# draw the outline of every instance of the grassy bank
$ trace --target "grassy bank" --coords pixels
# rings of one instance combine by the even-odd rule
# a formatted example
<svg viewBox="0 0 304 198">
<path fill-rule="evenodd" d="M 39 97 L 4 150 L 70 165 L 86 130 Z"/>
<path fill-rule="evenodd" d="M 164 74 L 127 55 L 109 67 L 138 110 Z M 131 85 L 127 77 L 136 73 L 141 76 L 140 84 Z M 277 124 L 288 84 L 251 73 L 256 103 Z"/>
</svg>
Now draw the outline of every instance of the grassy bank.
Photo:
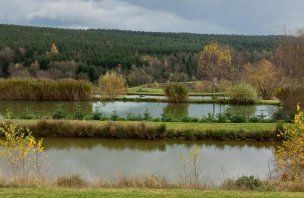
<svg viewBox="0 0 304 198">
<path fill-rule="evenodd" d="M 83 121 L 61 120 L 12 120 L 8 122 L 13 122 L 32 130 L 35 136 L 44 137 L 75 137 L 108 138 L 113 138 L 154 139 L 168 138 L 177 139 L 197 139 L 201 140 L 205 139 L 220 140 L 258 140 L 256 141 L 265 140 L 278 140 L 277 135 L 278 131 L 281 130 L 282 126 L 275 123 L 193 123 L 189 122 L 185 123 L 181 122 L 165 122 L 161 123 L 157 122 L 145 122 L 123 121 Z"/>
<path fill-rule="evenodd" d="M 142 86 L 139 86 L 135 87 L 129 87 L 127 93 L 129 95 L 147 95 L 164 96 L 165 94 L 163 88 L 151 88 Z M 223 93 L 209 93 L 193 91 L 189 91 L 189 96 L 222 96 L 225 94 Z"/>
<path fill-rule="evenodd" d="M 265 197 L 272 198 L 276 197 L 280 198 L 291 197 L 303 197 L 304 193 L 277 192 L 264 192 L 230 191 L 225 191 L 209 190 L 205 191 L 195 190 L 169 189 L 107 189 L 109 188 L 101 189 L 79 189 L 57 188 L 0 188 L 0 197 L 42 197 L 46 198 L 50 197 L 60 197 L 64 198 L 73 197 L 88 197 L 92 198 L 103 197 L 161 197 L 208 197 L 212 198 L 223 197 L 251 197 L 263 198 Z"/>
</svg>

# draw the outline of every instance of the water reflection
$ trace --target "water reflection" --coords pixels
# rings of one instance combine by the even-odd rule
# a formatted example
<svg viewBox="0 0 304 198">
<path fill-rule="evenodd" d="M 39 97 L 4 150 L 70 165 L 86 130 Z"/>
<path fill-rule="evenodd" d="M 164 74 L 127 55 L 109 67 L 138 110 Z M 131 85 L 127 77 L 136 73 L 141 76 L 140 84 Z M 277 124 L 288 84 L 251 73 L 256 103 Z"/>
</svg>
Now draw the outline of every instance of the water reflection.
<svg viewBox="0 0 304 198">
<path fill-rule="evenodd" d="M 163 114 L 167 115 L 169 117 L 174 119 L 186 117 L 188 116 L 189 112 L 188 113 L 189 104 L 181 104 L 171 103 L 167 105 L 163 110 Z"/>
<path fill-rule="evenodd" d="M 110 150 L 122 150 L 127 149 L 131 150 L 152 151 L 166 151 L 166 147 L 177 145 L 182 145 L 186 148 L 190 149 L 194 145 L 202 146 L 203 145 L 207 146 L 212 146 L 218 149 L 223 150 L 228 147 L 242 148 L 246 146 L 249 147 L 253 147 L 258 149 L 263 148 L 267 148 L 269 149 L 278 144 L 274 142 L 270 142 L 245 141 L 203 141 L 169 140 L 168 139 L 164 140 L 147 141 L 131 140 L 129 139 L 125 140 L 119 139 L 115 140 L 107 139 L 94 139 L 78 138 L 63 138 L 58 141 L 58 138 L 47 138 L 45 142 L 45 146 L 46 150 L 59 150 L 75 148 L 84 149 L 92 149 L 95 147 L 101 146 L 106 148 Z"/>
<path fill-rule="evenodd" d="M 200 165 L 202 168 L 202 175 L 204 180 L 208 179 L 218 184 L 227 178 L 233 178 L 245 175 L 253 175 L 257 177 L 263 178 L 267 177 L 268 171 L 268 164 L 272 162 L 274 158 L 272 150 L 275 146 L 275 143 L 253 142 L 224 142 L 202 141 L 175 141 L 171 140 L 153 141 L 127 140 L 95 139 L 46 138 L 45 142 L 47 161 L 50 165 L 49 172 L 49 177 L 55 177 L 59 175 L 65 175 L 73 173 L 78 173 L 88 178 L 101 178 L 107 180 L 115 179 L 119 175 L 129 176 L 140 175 L 148 175 L 152 174 L 165 177 L 170 180 L 179 179 L 181 168 L 180 155 L 189 156 L 190 149 L 195 145 L 200 145 L 202 149 Z M 8 170 L 9 166 L 4 159 L 0 159 L 0 167 L 4 170 Z"/>
<path fill-rule="evenodd" d="M 58 105 L 70 114 L 74 115 L 77 109 L 81 109 L 86 114 L 90 115 L 94 112 L 101 112 L 110 117 L 114 110 L 120 117 L 126 117 L 130 113 L 136 115 L 140 114 L 143 115 L 147 110 L 153 118 L 160 118 L 163 113 L 165 113 L 174 118 L 181 118 L 186 116 L 199 118 L 199 119 L 208 117 L 209 114 L 215 116 L 226 111 L 244 114 L 247 116 L 261 115 L 261 114 L 265 115 L 265 118 L 271 118 L 273 112 L 277 111 L 279 107 L 278 106 L 264 105 L 242 105 L 244 106 L 221 104 L 175 104 L 152 102 L 127 102 L 119 101 L 97 102 L 81 101 L 83 102 L 47 102 L 25 101 L 0 101 L 0 117 L 6 115 L 6 111 L 8 108 L 14 116 L 18 116 L 30 113 L 43 116 L 51 116 L 58 107 Z"/>
<path fill-rule="evenodd" d="M 60 107 L 66 111 L 71 114 L 75 112 L 78 108 L 80 109 L 87 114 L 92 114 L 92 102 L 69 102 L 63 101 L 65 102 L 60 102 L 40 101 L 42 102 L 34 101 L 5 101 L 1 100 L 0 103 L 0 115 L 5 116 L 8 110 L 12 115 L 16 116 L 21 115 L 28 113 L 33 113 L 38 114 L 42 116 L 48 116 L 52 115 L 53 112 Z"/>
<path fill-rule="evenodd" d="M 246 117 L 251 117 L 255 115 L 256 113 L 256 111 L 258 115 L 260 112 L 257 112 L 257 107 L 258 106 L 252 105 L 241 106 L 239 105 L 230 105 L 232 106 L 228 106 L 225 110 L 225 113 L 233 114 L 242 115 Z"/>
</svg>

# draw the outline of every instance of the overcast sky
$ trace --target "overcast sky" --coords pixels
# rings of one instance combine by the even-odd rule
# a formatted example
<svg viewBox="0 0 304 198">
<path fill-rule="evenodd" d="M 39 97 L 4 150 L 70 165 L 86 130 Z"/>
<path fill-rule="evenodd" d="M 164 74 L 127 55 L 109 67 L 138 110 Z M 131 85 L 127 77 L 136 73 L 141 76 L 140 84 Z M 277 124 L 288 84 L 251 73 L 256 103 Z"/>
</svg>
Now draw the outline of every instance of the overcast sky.
<svg viewBox="0 0 304 198">
<path fill-rule="evenodd" d="M 282 34 L 286 32 L 294 32 L 296 29 L 304 27 L 304 0 L 0 0 L 0 23 L 10 24 L 33 25 L 72 28 L 96 28 L 136 30 L 144 31 L 175 32 L 210 33 L 219 34 L 262 34 L 266 35 L 271 34 Z"/>
</svg>

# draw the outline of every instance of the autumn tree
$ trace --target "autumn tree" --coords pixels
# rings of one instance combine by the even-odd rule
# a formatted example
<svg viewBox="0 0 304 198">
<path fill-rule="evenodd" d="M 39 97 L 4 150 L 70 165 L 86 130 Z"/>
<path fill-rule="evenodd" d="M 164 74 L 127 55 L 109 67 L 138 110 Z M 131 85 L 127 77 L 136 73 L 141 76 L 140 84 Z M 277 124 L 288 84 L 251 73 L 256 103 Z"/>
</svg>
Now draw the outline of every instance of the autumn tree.
<svg viewBox="0 0 304 198">
<path fill-rule="evenodd" d="M 100 77 L 99 82 L 100 93 L 105 96 L 110 98 L 114 98 L 121 95 L 125 95 L 127 90 L 127 87 L 126 82 L 123 76 L 116 73 L 117 72 L 112 71 L 110 72 L 108 72 L 104 75 Z"/>
<path fill-rule="evenodd" d="M 304 72 L 304 31 L 299 31 L 297 35 L 295 36 L 291 35 L 287 35 L 279 42 L 278 47 L 275 51 L 274 56 L 274 58 L 275 64 L 282 68 L 286 76 L 290 80 L 290 84 L 291 83 L 295 81 L 299 81 L 303 83 L 304 79 L 303 80 Z"/>
<path fill-rule="evenodd" d="M 59 53 L 59 51 L 56 45 L 54 44 L 56 43 L 52 43 L 51 50 L 46 52 L 47 55 L 55 55 Z"/>
<path fill-rule="evenodd" d="M 253 64 L 247 63 L 249 64 L 244 65 L 244 74 L 243 79 L 255 87 L 264 99 L 271 99 L 273 96 L 274 91 L 275 91 L 280 87 L 283 85 L 283 79 L 284 77 L 281 71 L 271 62 L 265 59 Z"/>
<path fill-rule="evenodd" d="M 288 113 L 294 113 L 296 109 L 296 104 L 299 103 L 303 106 L 304 100 L 304 77 L 303 79 L 304 73 L 304 31 L 299 30 L 297 35 L 286 35 L 279 43 L 277 48 L 274 53 L 274 58 L 275 64 L 281 68 L 285 76 L 286 82 L 283 87 L 276 95 L 281 101 L 283 105 L 283 110 Z"/>
<path fill-rule="evenodd" d="M 205 46 L 201 52 L 199 60 L 198 69 L 197 67 L 199 77 L 203 78 L 202 79 L 211 81 L 215 82 L 218 80 L 229 80 L 233 79 L 235 70 L 235 68 L 232 63 L 233 56 L 230 48 L 220 46 L 217 42 L 213 41 L 209 45 Z"/>
<path fill-rule="evenodd" d="M 13 175 L 14 179 L 23 177 L 28 178 L 34 176 L 32 175 L 34 172 L 37 177 L 41 176 L 41 165 L 40 158 L 42 153 L 44 149 L 42 145 L 44 139 L 36 140 L 29 129 L 26 129 L 14 124 L 2 123 L 0 127 L 0 133 L 5 137 L 0 140 L 1 149 L 0 152 L 0 157 L 6 158 L 11 168 Z"/>
<path fill-rule="evenodd" d="M 278 136 L 285 140 L 278 148 L 275 153 L 277 166 L 278 170 L 283 181 L 298 181 L 303 182 L 304 176 L 304 149 L 303 145 L 304 141 L 304 112 L 300 110 L 299 105 L 297 109 L 298 112 L 295 117 L 295 124 L 289 125 L 285 128 L 285 132 L 283 132 Z"/>
</svg>

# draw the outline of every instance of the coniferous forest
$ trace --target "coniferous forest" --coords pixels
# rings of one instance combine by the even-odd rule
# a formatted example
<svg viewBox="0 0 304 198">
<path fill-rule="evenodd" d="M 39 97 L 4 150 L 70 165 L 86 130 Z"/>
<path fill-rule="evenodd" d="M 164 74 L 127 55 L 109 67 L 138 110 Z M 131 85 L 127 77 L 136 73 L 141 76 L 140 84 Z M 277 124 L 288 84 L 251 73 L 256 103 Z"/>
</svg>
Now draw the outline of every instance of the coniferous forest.
<svg viewBox="0 0 304 198">
<path fill-rule="evenodd" d="M 188 81 L 197 78 L 197 66 L 199 57 L 199 53 L 204 46 L 215 40 L 221 45 L 230 47 L 233 52 L 233 62 L 236 67 L 240 67 L 247 63 L 253 63 L 262 59 L 271 59 L 273 51 L 282 36 L 253 36 L 231 35 L 215 35 L 184 33 L 160 33 L 94 29 L 83 30 L 63 29 L 43 27 L 34 27 L 14 25 L 6 25 L 2 24 L 0 27 L 0 77 L 12 77 L 16 76 L 26 77 L 30 76 L 35 77 L 44 77 L 56 79 L 69 77 L 77 79 L 83 79 L 96 81 L 100 75 L 104 73 L 108 70 L 116 70 L 126 76 L 129 85 L 137 85 L 156 81 L 163 82 L 168 80 L 173 81 Z"/>
</svg>

